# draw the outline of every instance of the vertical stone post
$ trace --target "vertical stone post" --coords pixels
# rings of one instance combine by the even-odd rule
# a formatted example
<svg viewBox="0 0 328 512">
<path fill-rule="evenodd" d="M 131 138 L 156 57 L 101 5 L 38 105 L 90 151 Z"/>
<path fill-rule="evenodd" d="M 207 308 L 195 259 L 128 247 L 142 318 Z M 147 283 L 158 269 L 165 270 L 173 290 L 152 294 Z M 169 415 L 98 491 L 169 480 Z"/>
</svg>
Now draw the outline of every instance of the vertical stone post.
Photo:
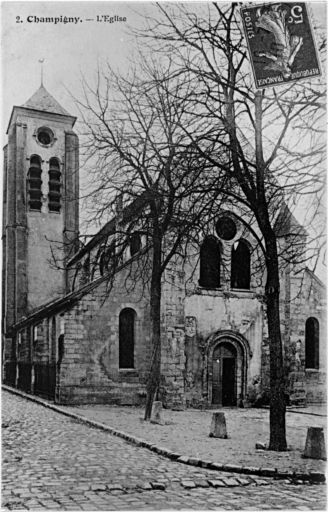
<svg viewBox="0 0 328 512">
<path fill-rule="evenodd" d="M 163 424 L 164 423 L 162 417 L 162 402 L 160 401 L 154 401 L 153 404 L 152 408 L 151 421 L 153 423 L 159 424 Z"/>
<path fill-rule="evenodd" d="M 66 262 L 78 249 L 79 219 L 79 143 L 77 135 L 73 132 L 65 132 L 65 155 L 64 184 L 64 192 L 63 203 L 64 213 L 64 249 Z M 66 289 L 68 292 L 68 280 L 66 274 Z"/>
<path fill-rule="evenodd" d="M 214 414 L 213 412 L 211 427 L 209 437 L 221 438 L 226 439 L 228 438 L 226 424 L 225 416 L 224 413 L 220 412 L 215 412 Z"/>
<path fill-rule="evenodd" d="M 4 212 L 5 222 L 6 252 L 5 259 L 6 263 L 5 276 L 5 296 L 4 310 L 5 318 L 5 328 L 4 332 L 7 333 L 10 326 L 15 322 L 16 316 L 15 300 L 16 250 L 15 223 L 16 225 L 16 127 L 14 124 L 10 129 L 8 136 L 7 165 L 7 194 L 6 211 Z"/>
<path fill-rule="evenodd" d="M 16 211 L 16 281 L 16 321 L 27 313 L 27 225 L 26 202 L 26 128 L 26 124 L 17 123 L 16 126 Z"/>
<path fill-rule="evenodd" d="M 2 223 L 2 297 L 4 301 L 6 294 L 6 278 L 7 256 L 7 246 L 6 241 L 7 235 L 6 231 L 7 219 L 7 178 L 8 146 L 4 146 L 3 173 L 3 200 Z M 5 326 L 5 317 L 6 319 L 5 305 L 3 301 L 2 320 L 2 333 L 6 333 Z M 4 343 L 2 346 L 2 353 L 4 350 Z"/>
<path fill-rule="evenodd" d="M 307 431 L 307 435 L 305 448 L 303 456 L 305 458 L 319 459 L 326 460 L 326 452 L 325 445 L 324 432 L 323 428 L 317 427 L 309 427 Z"/>
</svg>

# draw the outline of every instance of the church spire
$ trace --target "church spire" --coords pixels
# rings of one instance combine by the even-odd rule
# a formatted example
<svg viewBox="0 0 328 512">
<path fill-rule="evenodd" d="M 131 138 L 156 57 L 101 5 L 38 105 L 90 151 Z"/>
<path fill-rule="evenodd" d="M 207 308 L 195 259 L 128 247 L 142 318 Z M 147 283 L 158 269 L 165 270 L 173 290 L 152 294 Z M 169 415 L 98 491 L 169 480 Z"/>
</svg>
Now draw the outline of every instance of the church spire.
<svg viewBox="0 0 328 512">
<path fill-rule="evenodd" d="M 40 87 L 28 101 L 22 105 L 22 107 L 31 109 L 36 110 L 68 116 L 72 117 L 55 99 L 44 87 L 42 82 Z"/>
</svg>

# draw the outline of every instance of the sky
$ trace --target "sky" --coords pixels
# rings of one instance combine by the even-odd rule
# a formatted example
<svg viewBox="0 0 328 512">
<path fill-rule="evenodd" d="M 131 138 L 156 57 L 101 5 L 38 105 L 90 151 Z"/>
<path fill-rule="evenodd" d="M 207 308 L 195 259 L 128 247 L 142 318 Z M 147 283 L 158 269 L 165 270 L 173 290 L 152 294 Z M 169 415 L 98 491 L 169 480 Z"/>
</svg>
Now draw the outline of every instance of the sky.
<svg viewBox="0 0 328 512">
<path fill-rule="evenodd" d="M 81 76 L 82 72 L 89 80 L 95 73 L 98 62 L 107 61 L 122 72 L 126 69 L 135 46 L 130 29 L 141 27 L 143 22 L 142 12 L 149 13 L 155 9 L 151 2 L 100 2 L 94 1 L 60 2 L 54 1 L 26 2 L 1 2 L 2 20 L 1 44 L 2 50 L 2 118 L 6 128 L 13 106 L 25 103 L 39 87 L 41 68 L 40 59 L 44 59 L 44 85 L 53 96 L 71 113 L 76 115 L 77 111 L 68 91 L 72 92 L 73 96 L 78 96 L 81 90 Z M 79 18 L 78 23 L 44 23 L 33 21 L 37 18 L 62 16 Z M 315 21 L 325 19 L 325 2 L 311 2 L 311 11 Z M 111 24 L 107 21 L 97 21 L 97 17 L 105 16 L 126 18 L 126 22 L 115 21 Z M 2 126 L 2 136 L 5 131 Z"/>
<path fill-rule="evenodd" d="M 121 70 L 126 69 L 133 48 L 129 26 L 136 27 L 141 25 L 143 19 L 134 12 L 135 4 L 123 2 L 2 2 L 2 9 L 2 116 L 3 122 L 7 125 L 12 107 L 26 102 L 40 86 L 41 76 L 41 68 L 40 59 L 44 59 L 43 68 L 44 84 L 47 89 L 69 113 L 76 115 L 77 111 L 68 91 L 77 96 L 81 90 L 81 75 L 84 74 L 89 80 L 95 73 L 98 62 L 106 61 Z M 37 17 L 79 17 L 78 23 L 43 23 L 34 21 Z M 96 20 L 103 15 L 125 17 L 127 21 L 116 21 L 112 23 Z M 90 19 L 95 21 L 85 21 Z"/>
</svg>

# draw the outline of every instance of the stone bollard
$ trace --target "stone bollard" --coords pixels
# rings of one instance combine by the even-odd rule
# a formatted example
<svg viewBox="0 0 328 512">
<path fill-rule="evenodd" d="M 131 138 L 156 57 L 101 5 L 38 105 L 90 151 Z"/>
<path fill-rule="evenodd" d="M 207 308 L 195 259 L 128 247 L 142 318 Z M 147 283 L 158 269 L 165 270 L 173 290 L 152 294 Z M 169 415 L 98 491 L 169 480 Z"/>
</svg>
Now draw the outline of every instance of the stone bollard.
<svg viewBox="0 0 328 512">
<path fill-rule="evenodd" d="M 151 423 L 162 424 L 163 426 L 164 422 L 162 418 L 162 402 L 160 401 L 154 401 L 153 403 L 151 417 Z"/>
<path fill-rule="evenodd" d="M 319 427 L 308 427 L 307 434 L 305 449 L 303 455 L 304 458 L 321 459 L 326 461 L 326 452 L 325 445 L 324 432 L 323 428 Z"/>
<path fill-rule="evenodd" d="M 228 437 L 227 433 L 225 417 L 224 413 L 220 412 L 214 412 L 212 418 L 211 428 L 210 432 L 209 437 L 211 437 L 227 439 Z"/>
</svg>

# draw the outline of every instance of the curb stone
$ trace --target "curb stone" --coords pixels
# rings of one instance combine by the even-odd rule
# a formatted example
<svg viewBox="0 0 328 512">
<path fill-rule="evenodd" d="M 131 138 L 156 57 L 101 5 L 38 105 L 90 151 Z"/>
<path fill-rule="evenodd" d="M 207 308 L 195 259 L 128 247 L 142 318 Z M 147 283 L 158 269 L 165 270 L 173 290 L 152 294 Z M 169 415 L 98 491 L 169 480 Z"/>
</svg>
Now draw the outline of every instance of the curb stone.
<svg viewBox="0 0 328 512">
<path fill-rule="evenodd" d="M 241 473 L 266 477 L 273 477 L 276 479 L 302 480 L 304 482 L 325 483 L 326 479 L 324 473 L 316 472 L 309 472 L 299 473 L 295 471 L 281 471 L 276 468 L 265 468 L 246 466 L 241 466 L 230 464 L 221 464 L 182 455 L 151 443 L 99 422 L 92 420 L 73 412 L 67 411 L 60 406 L 58 406 L 46 400 L 24 392 L 6 385 L 2 384 L 2 389 L 13 394 L 14 394 L 62 414 L 79 422 L 104 431 L 121 438 L 134 445 L 145 448 L 177 462 L 219 471 Z"/>
</svg>

